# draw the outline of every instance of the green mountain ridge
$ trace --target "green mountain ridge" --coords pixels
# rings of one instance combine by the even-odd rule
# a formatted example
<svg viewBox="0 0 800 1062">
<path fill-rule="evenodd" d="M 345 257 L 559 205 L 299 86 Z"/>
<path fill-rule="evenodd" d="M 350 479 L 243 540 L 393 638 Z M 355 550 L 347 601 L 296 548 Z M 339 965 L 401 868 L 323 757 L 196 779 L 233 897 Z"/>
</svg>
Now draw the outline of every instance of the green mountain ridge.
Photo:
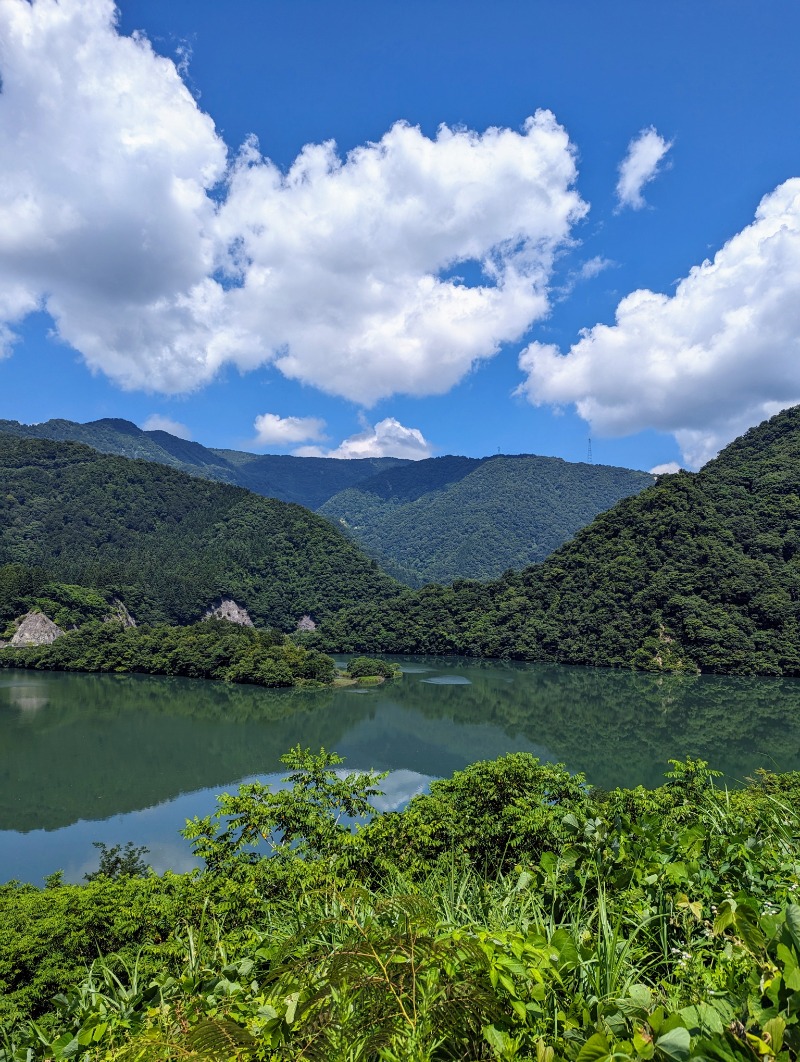
<svg viewBox="0 0 800 1062">
<path fill-rule="evenodd" d="M 40 424 L 26 425 L 10 420 L 0 420 L 0 431 L 20 437 L 83 443 L 102 453 L 157 462 L 198 477 L 245 487 L 255 493 L 315 509 L 335 493 L 381 470 L 403 462 L 394 458 L 370 458 L 346 461 L 329 458 L 301 458 L 288 455 L 261 455 L 229 450 L 215 450 L 160 430 L 145 431 L 129 421 L 117 418 L 107 418 L 82 424 L 62 419 L 54 419 Z"/>
<path fill-rule="evenodd" d="M 544 559 L 599 514 L 624 497 L 637 493 L 654 482 L 652 475 L 621 468 L 567 462 L 559 458 L 530 455 L 499 455 L 481 459 L 444 457 L 384 471 L 329 499 L 318 511 L 346 528 L 364 549 L 400 580 L 418 588 L 428 582 L 448 582 L 461 577 L 491 579 L 510 569 L 521 568 Z"/>
<path fill-rule="evenodd" d="M 389 600 L 400 588 L 352 543 L 326 520 L 301 506 L 258 496 L 242 488 L 195 478 L 162 464 L 105 455 L 78 443 L 20 438 L 0 432 L 0 567 L 13 563 L 44 571 L 52 581 L 102 589 L 121 598 L 139 622 L 192 623 L 219 597 L 229 595 L 248 610 L 255 623 L 291 631 L 306 612 L 316 619 L 361 600 Z"/>
<path fill-rule="evenodd" d="M 800 675 L 800 407 L 794 407 L 751 429 L 698 472 L 662 476 L 655 486 L 615 504 L 542 563 L 485 584 L 459 580 L 450 587 L 432 586 L 404 594 L 380 607 L 370 603 L 344 611 L 323 625 L 323 643 L 370 652 L 432 652 L 648 669 L 783 675 Z"/>
<path fill-rule="evenodd" d="M 0 431 L 21 437 L 81 442 L 101 452 L 162 463 L 194 476 L 242 486 L 258 494 L 304 505 L 331 520 L 393 576 L 412 586 L 462 577 L 487 579 L 543 559 L 598 514 L 623 497 L 639 492 L 654 481 L 649 474 L 609 466 L 569 463 L 559 458 L 519 455 L 472 458 L 452 455 L 415 461 L 393 458 L 337 459 L 254 454 L 241 451 L 208 448 L 159 430 L 145 431 L 122 419 L 104 419 L 82 424 L 56 419 L 37 425 L 22 425 L 15 421 L 0 421 Z"/>
</svg>

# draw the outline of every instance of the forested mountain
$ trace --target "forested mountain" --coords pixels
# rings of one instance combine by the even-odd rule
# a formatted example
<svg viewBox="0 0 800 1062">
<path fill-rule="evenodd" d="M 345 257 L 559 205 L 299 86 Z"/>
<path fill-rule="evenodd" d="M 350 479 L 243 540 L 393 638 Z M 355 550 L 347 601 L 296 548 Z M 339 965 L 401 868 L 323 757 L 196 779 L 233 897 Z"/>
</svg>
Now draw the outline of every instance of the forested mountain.
<svg viewBox="0 0 800 1062">
<path fill-rule="evenodd" d="M 239 485 L 264 496 L 297 503 L 322 513 L 350 536 L 385 569 L 410 586 L 462 577 L 489 579 L 507 570 L 542 560 L 600 512 L 653 483 L 650 474 L 606 466 L 571 463 L 555 458 L 524 455 L 471 458 L 451 456 L 414 461 L 391 458 L 343 459 L 264 455 L 205 447 L 161 431 L 143 431 L 128 420 L 106 419 L 83 424 L 57 419 L 33 426 L 0 420 L 0 430 L 22 437 L 82 442 L 104 453 L 158 462 L 199 477 Z"/>
<path fill-rule="evenodd" d="M 334 494 L 382 470 L 404 462 L 394 458 L 370 458 L 351 460 L 294 457 L 289 455 L 262 455 L 230 450 L 215 450 L 159 430 L 145 431 L 124 419 L 108 418 L 82 424 L 66 420 L 57 419 L 34 425 L 23 425 L 16 421 L 0 420 L 0 431 L 26 438 L 42 438 L 57 441 L 81 442 L 103 453 L 157 462 L 200 477 L 242 486 L 256 493 L 316 509 Z"/>
<path fill-rule="evenodd" d="M 400 588 L 329 522 L 299 506 L 257 496 L 243 489 L 195 478 L 160 464 L 103 455 L 80 444 L 20 438 L 0 432 L 0 566 L 14 562 L 44 571 L 50 580 L 106 590 L 119 596 L 139 621 L 188 623 L 198 619 L 213 600 L 228 594 L 247 609 L 255 622 L 291 631 L 303 613 L 318 618 L 352 603 L 374 599 L 386 601 Z"/>
<path fill-rule="evenodd" d="M 434 458 L 384 470 L 326 501 L 318 511 L 341 524 L 371 556 L 404 582 L 416 587 L 432 581 L 447 582 L 460 577 L 486 579 L 499 576 L 505 571 L 541 561 L 596 516 L 622 498 L 637 493 L 654 482 L 652 475 L 622 468 L 565 462 L 561 459 L 529 455 L 499 456 L 482 459 L 455 457 Z"/>
<path fill-rule="evenodd" d="M 451 587 L 432 586 L 379 605 L 369 604 L 345 611 L 325 625 L 324 638 L 339 649 L 358 647 L 362 651 L 450 652 L 609 666 L 793 675 L 800 672 L 800 409 L 795 406 L 745 433 L 699 472 L 662 476 L 656 486 L 622 501 L 595 520 L 541 564 L 485 584 L 458 581 Z"/>
</svg>

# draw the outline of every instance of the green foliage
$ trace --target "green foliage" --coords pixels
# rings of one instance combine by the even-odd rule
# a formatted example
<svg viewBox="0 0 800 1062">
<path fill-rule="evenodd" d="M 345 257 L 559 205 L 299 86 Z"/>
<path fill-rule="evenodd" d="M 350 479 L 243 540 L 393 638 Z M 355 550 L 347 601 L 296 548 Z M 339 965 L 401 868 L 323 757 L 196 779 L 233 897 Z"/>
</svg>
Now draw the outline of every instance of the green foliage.
<svg viewBox="0 0 800 1062">
<path fill-rule="evenodd" d="M 353 823 L 376 812 L 370 799 L 383 794 L 375 785 L 387 774 L 361 773 L 341 776 L 333 769 L 344 761 L 338 755 L 326 753 L 322 748 L 317 756 L 298 746 L 280 758 L 291 771 L 282 781 L 292 787 L 275 792 L 260 782 L 242 784 L 236 795 L 224 794 L 218 798 L 219 807 L 214 816 L 189 822 L 182 834 L 192 841 L 195 854 L 204 860 L 210 872 L 231 874 L 233 862 L 253 862 L 260 858 L 259 847 L 264 843 L 272 853 L 279 853 L 288 858 L 332 859 L 341 856 L 354 840 Z"/>
<path fill-rule="evenodd" d="M 55 419 L 35 426 L 0 420 L 0 431 L 22 438 L 84 443 L 103 453 L 157 462 L 197 477 L 238 485 L 267 497 L 300 504 L 321 513 L 350 536 L 387 570 L 410 585 L 459 577 L 488 578 L 542 559 L 600 512 L 652 482 L 650 475 L 623 469 L 565 462 L 559 459 L 522 455 L 476 459 L 449 456 L 413 462 L 394 458 L 347 460 L 256 454 L 207 448 L 160 431 L 144 431 L 124 419 L 104 419 L 84 424 Z"/>
<path fill-rule="evenodd" d="M 93 881 L 99 878 L 141 877 L 146 875 L 150 869 L 143 857 L 149 853 L 149 849 L 144 846 L 135 846 L 130 840 L 124 847 L 120 845 L 108 846 L 102 842 L 93 842 L 93 846 L 99 850 L 100 857 L 98 870 L 83 875 L 86 881 Z"/>
<path fill-rule="evenodd" d="M 108 595 L 86 587 L 54 583 L 46 583 L 30 600 L 30 605 L 43 612 L 64 631 L 92 620 L 100 621 L 112 615 L 114 606 Z"/>
<path fill-rule="evenodd" d="M 785 410 L 736 441 L 698 473 L 663 476 L 656 485 L 615 505 L 542 563 L 486 584 L 457 581 L 450 587 L 430 586 L 380 604 L 369 602 L 326 619 L 319 634 L 323 645 L 340 651 L 446 653 L 672 671 L 786 675 L 800 675 L 800 539 L 797 528 L 800 511 L 800 407 Z"/>
<path fill-rule="evenodd" d="M 513 753 L 495 760 L 476 763 L 446 779 L 431 782 L 429 793 L 414 797 L 402 813 L 389 813 L 376 820 L 365 834 L 364 845 L 373 845 L 378 860 L 385 849 L 408 871 L 421 871 L 438 858 L 454 852 L 480 870 L 494 872 L 513 866 L 522 858 L 537 858 L 542 851 L 550 849 L 564 836 L 563 814 L 583 814 L 588 806 L 588 791 L 582 775 L 571 775 L 563 765 L 543 764 L 527 753 Z"/>
<path fill-rule="evenodd" d="M 291 631 L 304 613 L 318 618 L 359 600 L 391 598 L 398 587 L 326 520 L 296 506 L 257 496 L 239 488 L 197 479 L 158 464 L 101 455 L 81 445 L 19 438 L 0 432 L 0 465 L 3 469 L 4 492 L 0 497 L 0 570 L 0 609 L 11 619 L 20 597 L 38 594 L 42 582 L 35 573 L 44 568 L 50 582 L 83 586 L 121 599 L 139 623 L 191 623 L 200 618 L 214 601 L 228 594 L 247 609 L 256 623 Z M 57 599 L 58 608 L 73 609 L 70 601 Z M 33 573 L 28 579 L 15 564 Z"/>
<path fill-rule="evenodd" d="M 355 678 L 373 677 L 390 678 L 395 676 L 397 669 L 389 662 L 366 657 L 357 657 L 348 662 L 346 670 L 349 676 Z"/>
<path fill-rule="evenodd" d="M 542 1062 L 701 1062 L 794 1062 L 800 1054 L 799 778 L 765 775 L 742 792 L 721 792 L 703 761 L 676 762 L 660 790 L 593 793 L 578 779 L 530 757 L 509 757 L 460 772 L 402 812 L 378 816 L 354 833 L 344 820 L 367 812 L 375 776 L 337 774 L 339 757 L 296 749 L 287 755 L 289 790 L 242 787 L 236 797 L 222 797 L 217 816 L 187 829 L 209 850 L 210 866 L 202 875 L 97 880 L 81 887 L 54 884 L 44 892 L 15 884 L 0 890 L 0 977 L 5 977 L 6 1023 L 0 1036 L 1 1062 L 50 1058 L 324 1060 L 328 1062 L 441 1062 L 455 1059 Z M 452 843 L 420 856 L 392 838 L 424 837 L 432 801 L 450 818 Z M 276 856 L 259 860 L 250 842 L 267 836 Z M 466 808 L 463 822 L 453 821 L 458 802 Z M 45 989 L 59 987 L 46 1012 Z"/>
<path fill-rule="evenodd" d="M 519 455 L 476 459 L 447 456 L 390 467 L 328 499 L 319 511 L 345 530 L 388 571 L 412 586 L 461 578 L 489 579 L 499 577 L 504 571 L 541 561 L 600 513 L 624 497 L 637 493 L 654 482 L 650 474 L 606 466 L 570 463 L 557 458 Z"/>
<path fill-rule="evenodd" d="M 51 645 L 5 649 L 0 652 L 0 667 L 44 669 L 48 670 L 155 674 L 214 679 L 272 687 L 330 684 L 336 675 L 333 660 L 313 649 L 305 649 L 292 643 L 277 631 L 262 631 L 221 620 L 208 620 L 185 627 L 162 626 L 125 628 L 114 622 L 91 622 L 58 638 Z"/>
</svg>

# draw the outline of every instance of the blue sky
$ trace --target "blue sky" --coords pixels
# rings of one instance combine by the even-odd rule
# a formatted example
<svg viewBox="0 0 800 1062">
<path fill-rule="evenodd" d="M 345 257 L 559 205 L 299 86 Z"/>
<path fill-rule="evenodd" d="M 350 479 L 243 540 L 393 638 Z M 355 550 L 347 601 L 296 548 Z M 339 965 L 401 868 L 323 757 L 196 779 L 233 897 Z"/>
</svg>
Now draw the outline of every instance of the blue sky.
<svg viewBox="0 0 800 1062">
<path fill-rule="evenodd" d="M 743 429 L 800 398 L 800 144 L 799 6 L 794 2 L 669 2 L 375 2 L 121 0 L 116 24 L 108 0 L 5 0 L 0 21 L 0 326 L 7 355 L 0 360 L 0 417 L 31 421 L 122 416 L 143 425 L 177 422 L 206 445 L 343 455 L 531 452 L 584 460 L 590 434 L 595 461 L 644 468 L 679 462 L 695 468 Z M 620 168 L 635 143 L 628 184 L 620 187 Z"/>
</svg>

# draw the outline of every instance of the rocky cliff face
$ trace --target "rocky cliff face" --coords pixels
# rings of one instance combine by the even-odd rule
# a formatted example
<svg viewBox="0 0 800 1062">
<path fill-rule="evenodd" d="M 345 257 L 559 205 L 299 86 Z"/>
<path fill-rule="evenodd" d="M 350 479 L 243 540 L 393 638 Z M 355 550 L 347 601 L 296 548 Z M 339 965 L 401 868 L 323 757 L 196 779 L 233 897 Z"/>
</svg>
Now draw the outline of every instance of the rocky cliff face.
<svg viewBox="0 0 800 1062">
<path fill-rule="evenodd" d="M 29 612 L 19 624 L 10 642 L 11 647 L 47 645 L 53 642 L 65 632 L 43 613 L 39 612 Z"/>
<path fill-rule="evenodd" d="M 104 617 L 104 622 L 116 622 L 125 628 L 135 628 L 137 625 L 135 620 L 126 607 L 120 599 L 114 598 L 111 603 L 111 610 L 108 615 Z"/>
<path fill-rule="evenodd" d="M 203 620 L 220 619 L 241 625 L 253 627 L 253 623 L 246 609 L 239 605 L 231 598 L 223 598 L 210 606 L 202 618 Z"/>
</svg>

